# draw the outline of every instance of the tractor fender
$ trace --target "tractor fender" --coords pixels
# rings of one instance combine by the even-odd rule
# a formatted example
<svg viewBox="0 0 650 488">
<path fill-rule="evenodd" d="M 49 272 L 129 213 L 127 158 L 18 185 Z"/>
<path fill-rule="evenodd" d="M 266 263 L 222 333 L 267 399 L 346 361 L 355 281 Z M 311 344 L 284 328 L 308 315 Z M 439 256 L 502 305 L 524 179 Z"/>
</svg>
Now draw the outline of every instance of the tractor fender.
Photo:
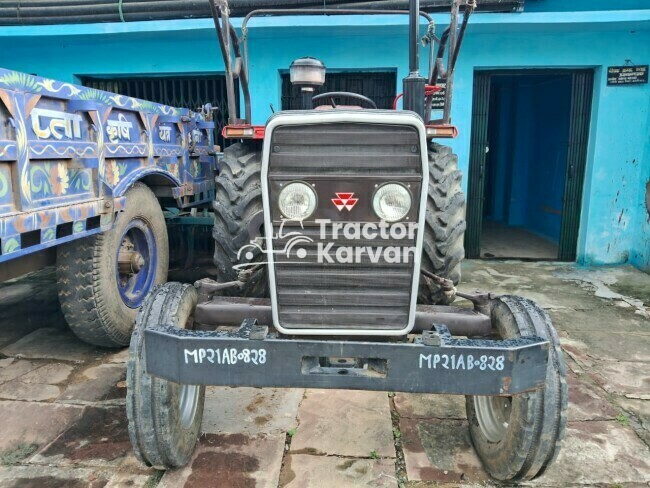
<svg viewBox="0 0 650 488">
<path fill-rule="evenodd" d="M 157 176 L 164 180 L 164 184 L 175 187 L 181 187 L 181 182 L 179 178 L 169 171 L 166 170 L 159 167 L 142 167 L 131 172 L 113 188 L 113 197 L 122 197 L 128 189 L 135 183 L 139 181 L 145 180 L 144 183 L 147 184 L 148 177 Z"/>
</svg>

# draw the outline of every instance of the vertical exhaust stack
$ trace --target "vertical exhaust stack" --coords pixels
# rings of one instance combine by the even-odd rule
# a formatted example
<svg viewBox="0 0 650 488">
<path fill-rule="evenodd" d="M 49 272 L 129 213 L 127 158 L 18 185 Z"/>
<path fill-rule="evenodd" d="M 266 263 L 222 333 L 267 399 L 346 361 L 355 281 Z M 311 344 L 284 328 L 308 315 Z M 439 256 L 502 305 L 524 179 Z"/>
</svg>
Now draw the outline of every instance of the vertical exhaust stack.
<svg viewBox="0 0 650 488">
<path fill-rule="evenodd" d="M 424 121 L 425 115 L 425 91 L 426 79 L 420 75 L 419 68 L 419 18 L 420 4 L 419 0 L 410 0 L 409 9 L 409 75 L 403 81 L 403 109 L 417 113 Z"/>
</svg>

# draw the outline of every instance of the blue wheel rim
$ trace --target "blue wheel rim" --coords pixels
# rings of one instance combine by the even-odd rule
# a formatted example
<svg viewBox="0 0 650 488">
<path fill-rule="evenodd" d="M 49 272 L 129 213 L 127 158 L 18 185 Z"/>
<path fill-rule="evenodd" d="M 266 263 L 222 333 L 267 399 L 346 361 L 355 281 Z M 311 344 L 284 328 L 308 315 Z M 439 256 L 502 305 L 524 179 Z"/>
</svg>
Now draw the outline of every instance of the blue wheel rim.
<svg viewBox="0 0 650 488">
<path fill-rule="evenodd" d="M 138 308 L 154 284 L 158 259 L 154 233 L 148 223 L 140 219 L 134 219 L 127 226 L 120 240 L 120 247 L 117 251 L 116 260 L 116 266 L 117 286 L 123 301 L 129 308 Z M 130 258 L 136 265 L 120 264 L 120 254 L 125 258 Z"/>
</svg>

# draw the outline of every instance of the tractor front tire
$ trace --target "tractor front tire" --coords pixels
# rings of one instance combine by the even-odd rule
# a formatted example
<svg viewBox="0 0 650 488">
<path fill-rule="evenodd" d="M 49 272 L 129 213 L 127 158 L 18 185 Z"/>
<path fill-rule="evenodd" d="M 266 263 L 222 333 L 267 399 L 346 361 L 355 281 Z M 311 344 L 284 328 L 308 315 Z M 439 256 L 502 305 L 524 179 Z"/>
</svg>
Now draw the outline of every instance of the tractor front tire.
<svg viewBox="0 0 650 488">
<path fill-rule="evenodd" d="M 125 193 L 126 203 L 125 210 L 117 215 L 113 228 L 103 233 L 66 243 L 57 248 L 57 280 L 59 299 L 62 311 L 70 328 L 81 340 L 94 345 L 106 347 L 119 347 L 128 345 L 138 309 L 149 291 L 156 285 L 167 280 L 169 253 L 166 223 L 159 202 L 151 190 L 143 183 L 136 183 Z M 134 264 L 125 271 L 125 263 L 119 264 L 120 255 L 134 258 Z"/>
<path fill-rule="evenodd" d="M 507 482 L 533 479 L 542 475 L 558 454 L 566 426 L 568 394 L 566 379 L 566 368 L 557 334 L 547 314 L 532 301 L 518 296 L 501 296 L 490 301 L 491 318 L 501 339 L 512 339 L 524 336 L 537 336 L 548 340 L 550 344 L 544 388 L 508 397 L 466 396 L 466 408 L 470 434 L 475 449 L 485 469 L 493 478 Z"/>
<path fill-rule="evenodd" d="M 137 458 L 146 465 L 159 469 L 171 469 L 183 466 L 189 461 L 193 453 L 200 431 L 205 398 L 205 386 L 189 385 L 182 385 L 149 375 L 146 370 L 146 354 L 144 340 L 144 329 L 157 326 L 170 325 L 180 328 L 191 329 L 193 325 L 193 313 L 197 303 L 197 292 L 190 284 L 166 283 L 152 291 L 146 299 L 137 317 L 135 329 L 131 339 L 127 372 L 127 411 L 129 436 Z M 157 351 L 150 351 L 151 355 Z"/>
<path fill-rule="evenodd" d="M 220 283 L 238 280 L 238 271 L 232 267 L 238 264 L 249 263 L 253 266 L 264 259 L 261 249 L 255 246 L 248 246 L 245 253 L 239 251 L 251 241 L 249 229 L 252 222 L 262 210 L 261 173 L 261 143 L 237 143 L 226 148 L 220 161 L 220 173 L 216 178 L 213 237 L 215 242 L 214 263 L 218 270 L 218 279 Z M 265 265 L 261 266 L 250 277 L 244 286 L 223 290 L 223 294 L 233 294 L 250 297 L 269 297 Z M 253 259 L 244 259 L 244 255 L 253 254 Z"/>
<path fill-rule="evenodd" d="M 429 181 L 421 267 L 439 276 L 450 280 L 456 285 L 461 281 L 461 262 L 464 257 L 465 207 L 465 196 L 461 188 L 462 174 L 458 169 L 458 158 L 449 147 L 431 142 L 428 149 L 429 167 Z M 417 302 L 432 305 L 445 305 L 453 302 L 454 296 L 448 293 L 437 284 L 425 276 L 421 275 Z"/>
</svg>

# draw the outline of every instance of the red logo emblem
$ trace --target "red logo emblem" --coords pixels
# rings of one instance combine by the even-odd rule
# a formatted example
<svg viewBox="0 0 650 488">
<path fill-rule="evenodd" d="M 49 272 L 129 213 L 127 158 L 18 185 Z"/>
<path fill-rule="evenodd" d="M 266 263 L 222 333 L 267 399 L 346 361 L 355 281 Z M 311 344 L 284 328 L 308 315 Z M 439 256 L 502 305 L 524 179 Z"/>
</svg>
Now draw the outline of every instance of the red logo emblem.
<svg viewBox="0 0 650 488">
<path fill-rule="evenodd" d="M 354 193 L 336 193 L 336 198 L 331 199 L 334 204 L 339 211 L 341 211 L 345 208 L 349 211 L 351 211 L 358 201 L 360 199 L 354 197 Z"/>
</svg>

